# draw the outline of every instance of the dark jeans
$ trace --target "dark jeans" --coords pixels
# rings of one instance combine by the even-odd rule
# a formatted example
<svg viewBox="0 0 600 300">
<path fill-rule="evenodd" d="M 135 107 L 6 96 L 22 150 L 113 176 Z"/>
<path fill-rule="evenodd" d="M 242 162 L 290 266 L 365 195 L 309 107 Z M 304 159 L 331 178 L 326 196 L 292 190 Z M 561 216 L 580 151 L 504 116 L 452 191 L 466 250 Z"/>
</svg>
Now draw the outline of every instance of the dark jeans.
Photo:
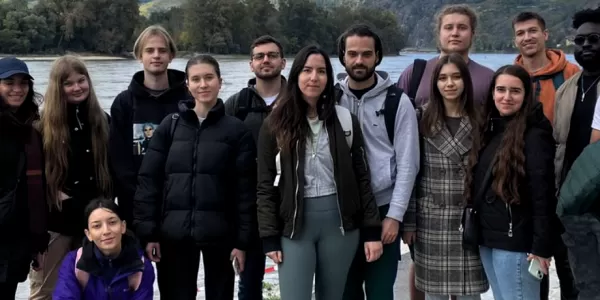
<svg viewBox="0 0 600 300">
<path fill-rule="evenodd" d="M 0 282 L 0 299 L 5 300 L 14 300 L 15 298 L 18 283 L 16 282 Z"/>
<path fill-rule="evenodd" d="M 371 263 L 367 263 L 364 253 L 364 247 L 359 246 L 347 278 L 343 300 L 361 300 L 365 299 L 365 291 L 367 300 L 394 300 L 394 284 L 396 279 L 398 263 L 400 259 L 400 247 L 401 233 L 400 231 L 395 242 L 391 244 L 384 245 L 382 256 L 376 261 Z M 379 206 L 379 214 L 383 220 L 387 214 L 389 205 Z M 363 282 L 365 286 L 365 290 L 363 290 Z"/>
<path fill-rule="evenodd" d="M 575 285 L 574 277 L 569 262 L 567 249 L 562 239 L 557 239 L 554 241 L 555 251 L 553 259 L 555 264 L 560 286 L 561 300 L 578 300 L 578 291 Z M 540 295 L 542 300 L 549 300 L 549 276 L 544 276 L 541 283 L 542 285 Z"/>
<path fill-rule="evenodd" d="M 262 300 L 263 296 L 262 292 L 263 286 L 263 282 L 265 271 L 265 261 L 266 257 L 263 251 L 260 239 L 258 239 L 248 250 L 246 253 L 246 258 L 244 270 L 240 275 L 238 297 L 239 300 Z"/>
<path fill-rule="evenodd" d="M 161 300 L 196 300 L 197 286 L 200 257 L 202 253 L 204 268 L 204 277 L 205 293 L 206 299 L 215 300 L 233 300 L 234 296 L 234 272 L 230 256 L 232 249 L 228 248 L 212 247 L 199 247 L 193 242 L 185 242 L 169 243 L 161 242 L 161 261 L 156 264 L 157 268 L 157 280 Z"/>
<path fill-rule="evenodd" d="M 595 216 L 591 214 L 586 214 L 579 216 L 565 216 L 561 218 L 565 231 L 562 236 L 564 242 L 568 250 L 568 256 L 575 280 L 575 285 L 579 292 L 579 299 L 584 300 L 600 300 L 600 220 Z"/>
</svg>

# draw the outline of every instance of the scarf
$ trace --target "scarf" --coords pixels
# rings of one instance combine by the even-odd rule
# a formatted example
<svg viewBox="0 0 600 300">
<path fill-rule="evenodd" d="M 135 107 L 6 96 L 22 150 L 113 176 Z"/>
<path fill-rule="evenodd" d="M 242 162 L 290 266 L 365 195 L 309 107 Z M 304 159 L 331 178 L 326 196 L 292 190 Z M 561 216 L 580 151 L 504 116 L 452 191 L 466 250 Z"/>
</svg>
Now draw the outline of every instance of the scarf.
<svg viewBox="0 0 600 300">
<path fill-rule="evenodd" d="M 44 180 L 44 163 L 43 148 L 40 135 L 34 128 L 29 129 L 29 137 L 26 141 L 25 145 L 27 188 L 27 201 L 29 209 L 29 227 L 33 237 L 32 242 L 34 253 L 43 252 L 47 249 L 48 242 L 47 223 L 47 216 L 49 211 L 45 195 Z"/>
</svg>

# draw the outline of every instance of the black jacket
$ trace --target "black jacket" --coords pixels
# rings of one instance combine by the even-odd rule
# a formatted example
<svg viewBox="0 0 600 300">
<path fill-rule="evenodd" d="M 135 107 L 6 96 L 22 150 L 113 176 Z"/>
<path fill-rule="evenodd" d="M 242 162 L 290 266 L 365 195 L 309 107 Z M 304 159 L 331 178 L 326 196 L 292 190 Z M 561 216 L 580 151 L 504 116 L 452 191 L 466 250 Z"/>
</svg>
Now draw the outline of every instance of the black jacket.
<svg viewBox="0 0 600 300">
<path fill-rule="evenodd" d="M 87 101 L 78 105 L 68 104 L 67 109 L 68 116 L 67 118 L 70 136 L 69 147 L 67 176 L 63 192 L 71 197 L 69 199 L 62 201 L 62 210 L 59 211 L 57 207 L 52 208 L 49 218 L 49 230 L 55 232 L 74 237 L 78 239 L 83 237 L 87 222 L 84 218 L 84 209 L 93 199 L 103 196 L 99 188 L 98 180 L 96 177 L 94 165 L 94 155 L 92 145 L 92 129 L 89 125 L 89 120 L 86 107 Z M 110 117 L 106 113 L 107 120 L 110 124 Z"/>
<path fill-rule="evenodd" d="M 139 180 L 134 202 L 134 227 L 138 235 L 143 241 L 152 242 L 169 240 L 176 241 L 191 238 L 199 245 L 217 245 L 245 249 L 250 238 L 252 226 L 256 226 L 256 147 L 251 133 L 239 119 L 225 115 L 223 102 L 219 100 L 201 124 L 193 109 L 194 101 L 183 101 L 180 105 L 180 114 L 172 138 L 171 133 L 172 115 L 167 116 L 156 130 L 139 172 Z"/>
<path fill-rule="evenodd" d="M 517 252 L 531 253 L 541 257 L 548 258 L 552 256 L 552 233 L 555 228 L 554 221 L 556 206 L 556 201 L 554 183 L 554 168 L 555 144 L 552 134 L 552 128 L 550 123 L 543 113 L 541 104 L 535 106 L 534 112 L 527 119 L 527 128 L 524 135 L 525 175 L 519 188 L 520 198 L 520 204 L 508 205 L 496 195 L 491 186 L 493 176 L 486 186 L 486 191 L 484 199 L 474 199 L 476 208 L 479 212 L 479 217 L 481 228 L 480 242 L 483 246 Z M 492 119 L 486 133 L 488 140 L 487 144 L 480 152 L 479 162 L 474 169 L 474 180 L 472 195 L 476 195 L 477 191 L 482 187 L 484 175 L 499 147 L 502 142 L 505 127 L 509 119 L 497 117 Z"/>
<path fill-rule="evenodd" d="M 151 91 L 144 86 L 144 72 L 140 71 L 134 75 L 128 88 L 117 96 L 111 106 L 111 124 L 109 148 L 109 154 L 115 179 L 115 185 L 114 190 L 126 221 L 131 222 L 132 204 L 137 182 L 137 174 L 143 158 L 143 153 L 140 142 L 143 142 L 143 127 L 147 124 L 152 124 L 155 128 L 168 114 L 177 112 L 179 101 L 190 98 L 185 82 L 185 73 L 177 70 L 168 69 L 169 88 L 161 92 Z"/>
<path fill-rule="evenodd" d="M 25 152 L 25 142 L 24 137 L 28 136 L 33 129 L 31 125 L 20 124 L 16 126 L 7 120 L 7 113 L 0 111 L 0 253 L 0 283 L 9 282 L 21 282 L 25 280 L 29 271 L 33 256 L 46 250 L 49 240 L 47 232 L 34 233 L 31 229 L 31 221 L 45 223 L 35 227 L 46 228 L 45 219 L 49 209 L 43 196 L 36 207 L 31 207 L 28 200 L 27 167 L 27 156 Z M 43 160 L 41 135 L 34 130 L 40 146 L 40 159 Z M 43 182 L 45 183 L 44 172 L 42 171 Z M 39 194 L 45 195 L 45 191 Z"/>
<path fill-rule="evenodd" d="M 281 153 L 281 175 L 278 186 L 273 186 L 276 175 L 276 167 L 275 158 L 278 152 L 276 139 L 269 127 L 269 122 L 265 121 L 260 131 L 258 146 L 258 184 L 257 188 L 258 202 L 258 218 L 259 230 L 265 253 L 281 250 L 280 240 L 281 236 L 292 238 L 303 227 L 303 214 L 304 198 L 303 194 L 304 178 L 303 174 L 304 166 L 305 143 L 298 143 L 292 150 L 292 154 Z M 361 229 L 361 238 L 365 241 L 379 241 L 381 234 L 381 223 L 376 203 L 370 185 L 370 175 L 364 149 L 364 143 L 361 128 L 357 119 L 353 114 L 352 118 L 353 130 L 353 143 L 350 150 L 342 128 L 336 116 L 325 125 L 330 143 L 330 150 L 333 158 L 335 182 L 338 190 L 337 195 L 342 216 L 343 230 Z"/>
<path fill-rule="evenodd" d="M 229 97 L 227 101 L 225 101 L 225 108 L 226 114 L 234 116 L 238 115 L 240 108 L 241 102 L 247 99 L 242 99 L 243 91 L 247 89 L 247 94 L 250 98 L 251 96 L 249 109 L 245 119 L 243 120 L 245 125 L 251 130 L 255 141 L 258 141 L 258 136 L 263 122 L 267 117 L 273 107 L 273 106 L 282 95 L 286 85 L 286 81 L 285 77 L 281 76 L 281 89 L 277 100 L 270 105 L 267 105 L 265 101 L 258 93 L 255 88 L 256 82 L 256 78 L 250 79 L 248 82 L 248 86 L 241 91 Z"/>
</svg>

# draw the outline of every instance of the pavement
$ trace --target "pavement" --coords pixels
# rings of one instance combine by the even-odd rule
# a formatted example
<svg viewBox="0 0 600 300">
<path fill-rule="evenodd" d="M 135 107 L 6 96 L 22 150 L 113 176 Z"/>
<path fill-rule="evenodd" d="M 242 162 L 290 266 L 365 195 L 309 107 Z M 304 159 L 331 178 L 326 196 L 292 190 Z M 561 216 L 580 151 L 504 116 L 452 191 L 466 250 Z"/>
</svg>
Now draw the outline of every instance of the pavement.
<svg viewBox="0 0 600 300">
<path fill-rule="evenodd" d="M 408 281 L 408 270 L 411 261 L 408 248 L 403 244 L 401 249 L 402 259 L 398 265 L 398 269 L 397 278 L 395 286 L 395 300 L 410 300 L 409 296 Z M 264 290 L 265 300 L 270 299 L 278 299 L 277 277 L 277 273 L 269 259 L 267 259 L 267 273 L 265 276 L 265 283 L 269 288 Z M 550 293 L 549 300 L 560 300 L 560 291 L 554 265 L 551 268 Z M 16 300 L 27 300 L 29 293 L 29 280 L 19 285 L 17 292 Z M 196 299 L 198 300 L 205 299 L 204 292 L 204 276 L 201 265 L 197 283 L 198 281 L 199 292 Z M 494 300 L 493 296 L 490 290 L 481 296 L 481 300 Z M 154 287 L 155 291 L 154 299 L 160 299 L 157 285 L 155 281 Z M 236 281 L 236 292 L 237 290 L 237 279 Z"/>
</svg>

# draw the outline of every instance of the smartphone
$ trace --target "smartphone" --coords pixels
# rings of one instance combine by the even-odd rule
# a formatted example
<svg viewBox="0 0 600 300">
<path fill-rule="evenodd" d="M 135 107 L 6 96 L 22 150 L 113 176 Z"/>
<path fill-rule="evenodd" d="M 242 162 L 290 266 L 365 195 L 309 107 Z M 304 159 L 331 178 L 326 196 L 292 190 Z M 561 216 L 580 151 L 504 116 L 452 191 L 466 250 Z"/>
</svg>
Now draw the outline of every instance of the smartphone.
<svg viewBox="0 0 600 300">
<path fill-rule="evenodd" d="M 543 278 L 544 274 L 541 268 L 541 266 L 539 260 L 534 258 L 530 262 L 529 269 L 528 267 L 528 272 L 533 276 L 539 280 L 540 280 Z"/>
</svg>

